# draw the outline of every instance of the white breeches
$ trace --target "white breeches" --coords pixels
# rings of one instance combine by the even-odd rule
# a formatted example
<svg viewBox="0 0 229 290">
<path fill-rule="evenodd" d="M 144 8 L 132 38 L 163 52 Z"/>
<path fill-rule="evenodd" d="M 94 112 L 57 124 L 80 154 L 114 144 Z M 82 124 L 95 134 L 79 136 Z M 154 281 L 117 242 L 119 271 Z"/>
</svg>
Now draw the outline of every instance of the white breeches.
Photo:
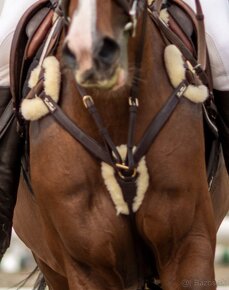
<svg viewBox="0 0 229 290">
<path fill-rule="evenodd" d="M 38 0 L 0 0 L 2 1 L 0 9 L 0 86 L 9 86 L 9 61 L 11 44 L 14 32 L 17 24 L 20 18 L 29 6 Z"/>
<path fill-rule="evenodd" d="M 229 91 L 229 0 L 200 0 L 205 18 L 205 22 L 206 38 L 210 59 L 212 71 L 214 88 L 218 90 L 225 91 Z M 195 0 L 183 0 L 188 4 L 195 10 Z"/>
</svg>

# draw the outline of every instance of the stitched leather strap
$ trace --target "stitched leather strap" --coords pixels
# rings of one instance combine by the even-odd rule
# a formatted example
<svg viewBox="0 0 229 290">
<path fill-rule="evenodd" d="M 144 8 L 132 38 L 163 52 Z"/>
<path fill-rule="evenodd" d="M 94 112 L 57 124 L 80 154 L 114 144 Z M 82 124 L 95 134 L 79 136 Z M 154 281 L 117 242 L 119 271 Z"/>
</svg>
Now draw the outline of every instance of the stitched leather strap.
<svg viewBox="0 0 229 290">
<path fill-rule="evenodd" d="M 187 80 L 183 80 L 179 85 L 167 101 L 162 109 L 155 117 L 150 124 L 145 133 L 143 137 L 138 145 L 136 150 L 134 154 L 134 160 L 136 164 L 137 164 L 140 160 L 146 153 L 149 149 L 152 143 L 173 112 L 180 101 L 180 99 L 183 95 L 187 88 L 188 84 Z"/>
<path fill-rule="evenodd" d="M 83 131 L 75 124 L 73 122 L 62 110 L 52 99 L 51 97 L 47 95 L 43 92 L 39 97 L 43 100 L 44 104 L 45 104 L 56 121 L 78 141 L 91 153 L 96 157 L 110 165 L 113 166 L 112 158 L 108 155 L 107 151 L 92 138 L 89 136 Z"/>
<path fill-rule="evenodd" d="M 3 137 L 8 128 L 12 122 L 15 116 L 13 109 L 13 103 L 12 99 L 11 99 L 5 109 L 3 113 L 0 118 L 0 140 Z"/>
<path fill-rule="evenodd" d="M 197 72 L 200 76 L 204 84 L 208 84 L 208 79 L 203 72 L 206 68 L 206 51 L 207 53 L 206 47 L 205 32 L 204 23 L 204 19 L 201 7 L 199 0 L 196 0 L 196 6 L 197 14 L 196 12 L 197 39 L 198 53 L 197 60 L 193 57 L 189 51 L 182 42 L 166 25 L 159 17 L 161 8 L 164 0 L 155 0 L 150 8 L 150 15 L 157 25 L 163 32 L 170 42 L 178 46 L 184 55 L 190 62 L 194 66 L 192 67 L 196 67 L 199 65 Z M 172 1 L 181 7 L 189 14 L 193 13 L 192 11 L 186 4 L 179 0 L 174 0 Z"/>
</svg>

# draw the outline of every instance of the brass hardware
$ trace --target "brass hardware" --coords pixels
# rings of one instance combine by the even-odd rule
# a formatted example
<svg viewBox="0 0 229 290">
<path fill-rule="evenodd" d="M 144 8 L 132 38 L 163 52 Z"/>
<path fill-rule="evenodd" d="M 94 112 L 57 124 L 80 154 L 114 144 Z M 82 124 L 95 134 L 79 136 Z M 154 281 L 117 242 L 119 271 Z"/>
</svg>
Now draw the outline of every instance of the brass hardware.
<svg viewBox="0 0 229 290">
<path fill-rule="evenodd" d="M 131 176 L 129 176 L 127 177 L 133 178 L 135 177 L 137 173 L 137 169 L 136 168 L 130 169 L 129 166 L 128 166 L 123 163 L 124 164 L 116 163 L 116 167 L 119 169 L 118 172 L 119 176 L 123 179 L 124 179 L 128 178 L 124 175 L 122 173 L 120 170 L 128 171 L 132 170 L 133 172 Z"/>
<path fill-rule="evenodd" d="M 123 170 L 127 170 L 126 171 L 130 169 L 129 166 L 128 166 L 124 164 L 116 163 L 116 167 Z"/>
<path fill-rule="evenodd" d="M 139 107 L 139 102 L 138 98 L 133 99 L 132 97 L 129 97 L 129 104 L 130 106 L 134 106 Z"/>
<path fill-rule="evenodd" d="M 93 105 L 94 105 L 94 102 L 91 96 L 90 95 L 86 95 L 83 97 L 83 101 L 84 105 L 87 109 Z"/>
<path fill-rule="evenodd" d="M 201 64 L 198 64 L 194 67 L 193 68 L 196 72 L 200 67 L 201 69 Z"/>
<path fill-rule="evenodd" d="M 133 172 L 131 176 L 128 176 L 128 178 L 134 178 L 135 177 L 137 173 L 137 169 L 135 168 L 134 167 Z M 123 180 L 127 179 L 127 176 L 123 175 L 120 170 L 119 172 L 118 170 L 118 174 Z"/>
</svg>

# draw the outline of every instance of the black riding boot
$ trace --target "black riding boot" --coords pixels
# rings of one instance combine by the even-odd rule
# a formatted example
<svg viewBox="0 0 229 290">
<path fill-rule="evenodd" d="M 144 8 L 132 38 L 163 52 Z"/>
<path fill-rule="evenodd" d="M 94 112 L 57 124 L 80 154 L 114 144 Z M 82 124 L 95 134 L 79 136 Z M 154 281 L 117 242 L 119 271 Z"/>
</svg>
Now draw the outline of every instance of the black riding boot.
<svg viewBox="0 0 229 290">
<path fill-rule="evenodd" d="M 13 108 L 9 88 L 4 87 L 0 87 L 0 261 L 9 245 L 11 236 L 13 214 L 14 208 L 16 201 L 16 197 L 20 171 L 20 139 L 17 133 L 16 128 L 16 119 L 13 113 Z"/>
<path fill-rule="evenodd" d="M 229 174 L 229 91 L 222 91 L 214 90 L 214 93 L 215 101 L 219 114 L 218 120 L 218 124 L 219 134 L 223 150 L 223 151 L 226 167 Z"/>
</svg>

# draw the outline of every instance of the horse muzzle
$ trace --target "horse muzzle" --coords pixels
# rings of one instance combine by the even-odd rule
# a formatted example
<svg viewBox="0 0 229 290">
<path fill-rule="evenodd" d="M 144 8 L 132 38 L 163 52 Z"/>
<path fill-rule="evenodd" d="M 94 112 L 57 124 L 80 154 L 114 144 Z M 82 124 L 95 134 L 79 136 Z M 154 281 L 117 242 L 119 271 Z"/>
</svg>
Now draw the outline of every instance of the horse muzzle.
<svg viewBox="0 0 229 290">
<path fill-rule="evenodd" d="M 120 54 L 120 47 L 118 43 L 111 38 L 106 36 L 97 41 L 90 50 L 86 48 L 80 49 L 82 50 L 77 50 L 66 41 L 63 52 L 64 58 L 66 65 L 74 71 L 75 78 L 77 83 L 81 86 L 87 88 L 112 89 L 116 89 L 126 84 L 127 76 L 127 72 L 123 68 L 121 61 Z"/>
</svg>

